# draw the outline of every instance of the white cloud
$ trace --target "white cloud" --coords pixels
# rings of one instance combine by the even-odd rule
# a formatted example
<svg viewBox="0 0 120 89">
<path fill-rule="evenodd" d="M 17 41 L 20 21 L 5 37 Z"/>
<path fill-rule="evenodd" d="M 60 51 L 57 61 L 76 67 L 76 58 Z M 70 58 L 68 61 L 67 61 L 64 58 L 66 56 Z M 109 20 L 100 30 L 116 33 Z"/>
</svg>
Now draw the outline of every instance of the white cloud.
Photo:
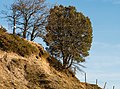
<svg viewBox="0 0 120 89">
<path fill-rule="evenodd" d="M 102 0 L 105 2 L 109 2 L 115 4 L 120 4 L 120 0 Z"/>
<path fill-rule="evenodd" d="M 120 44 L 111 44 L 100 42 L 95 42 L 94 41 L 93 46 L 90 53 L 89 59 L 87 59 L 88 63 L 87 61 L 86 65 L 91 66 L 93 66 L 91 65 L 98 67 L 96 68 L 103 67 L 108 67 L 106 68 L 111 67 L 115 66 L 113 67 L 120 66 Z"/>
<path fill-rule="evenodd" d="M 96 51 L 99 50 L 97 51 L 102 50 L 104 54 L 104 52 L 106 52 L 111 53 L 109 52 L 114 53 L 112 52 L 116 53 L 119 53 L 120 49 L 120 43 L 116 44 L 111 44 L 113 43 L 109 44 L 111 43 L 99 42 L 93 42 L 92 45 L 92 49 L 90 49 L 95 51 L 96 49 Z M 120 55 L 119 54 L 119 56 L 120 56 Z"/>
<path fill-rule="evenodd" d="M 95 84 L 96 79 L 98 79 L 98 85 L 102 87 L 103 87 L 105 82 L 107 82 L 107 84 L 106 89 L 112 89 L 113 84 L 114 85 L 117 87 L 114 89 L 119 89 L 119 85 L 118 87 L 119 83 L 120 79 L 119 80 L 120 76 L 120 73 L 116 73 L 112 72 L 114 73 L 109 73 L 108 71 L 108 73 L 101 71 L 97 72 L 99 71 L 90 72 L 92 71 L 87 71 L 87 82 L 94 84 Z M 83 83 L 85 81 L 85 77 L 84 74 L 80 74 L 77 76 Z"/>
<path fill-rule="evenodd" d="M 105 47 L 119 47 L 120 49 L 120 44 L 111 44 L 103 42 L 93 42 L 93 45 L 97 45 Z"/>
<path fill-rule="evenodd" d="M 114 4 L 120 4 L 120 0 L 92 0 L 90 1 L 95 1 L 108 2 Z"/>
<path fill-rule="evenodd" d="M 120 4 L 120 0 L 104 0 L 104 1 L 113 3 L 114 4 Z"/>
<path fill-rule="evenodd" d="M 119 42 L 118 44 L 111 44 L 103 42 L 93 42 L 91 51 L 90 52 L 90 57 L 86 60 L 88 61 L 84 64 L 87 68 L 83 70 L 86 72 L 87 72 L 87 81 L 91 83 L 95 83 L 95 80 L 98 79 L 99 84 L 102 88 L 105 82 L 107 82 L 107 86 L 106 89 L 111 89 L 114 84 L 116 88 L 114 89 L 119 89 L 119 84 L 118 84 L 120 80 L 119 77 L 120 79 L 120 68 L 119 70 L 120 66 L 120 46 Z M 77 76 L 81 79 L 80 80 L 84 82 L 84 74 L 80 74 Z"/>
</svg>

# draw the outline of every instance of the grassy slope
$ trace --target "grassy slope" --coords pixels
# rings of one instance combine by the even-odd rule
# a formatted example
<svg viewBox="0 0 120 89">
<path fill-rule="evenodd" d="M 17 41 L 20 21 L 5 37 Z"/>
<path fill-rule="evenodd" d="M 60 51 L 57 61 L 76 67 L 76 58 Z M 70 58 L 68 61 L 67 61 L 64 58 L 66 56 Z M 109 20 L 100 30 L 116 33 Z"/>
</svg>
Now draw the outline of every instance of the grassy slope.
<svg viewBox="0 0 120 89">
<path fill-rule="evenodd" d="M 10 52 L 14 52 L 20 55 L 26 57 L 24 56 L 28 56 L 32 54 L 38 54 L 38 50 L 39 52 L 38 48 L 37 48 L 33 45 L 31 45 L 28 41 L 24 39 L 19 37 L 19 36 L 11 34 L 5 33 L 7 32 L 2 31 L 2 29 L 0 29 L 0 49 L 6 51 Z"/>
<path fill-rule="evenodd" d="M 48 54 L 44 52 L 42 47 L 39 45 L 35 43 L 31 42 L 29 42 L 17 36 L 9 34 L 0 30 L 0 89 L 14 89 L 12 88 L 21 89 L 102 89 L 97 86 L 92 84 L 88 84 L 82 83 L 74 76 L 73 77 L 71 73 L 67 73 L 67 74 L 64 72 L 58 71 L 50 64 L 52 61 L 46 59 L 48 55 Z M 55 65 L 54 62 L 53 65 Z"/>
</svg>

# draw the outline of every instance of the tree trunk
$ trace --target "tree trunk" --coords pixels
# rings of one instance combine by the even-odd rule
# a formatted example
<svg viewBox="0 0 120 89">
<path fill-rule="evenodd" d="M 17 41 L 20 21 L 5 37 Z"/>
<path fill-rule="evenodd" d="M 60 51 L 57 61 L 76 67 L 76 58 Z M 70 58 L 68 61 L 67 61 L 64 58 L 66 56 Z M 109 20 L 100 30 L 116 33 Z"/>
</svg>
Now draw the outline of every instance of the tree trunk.
<svg viewBox="0 0 120 89">
<path fill-rule="evenodd" d="M 67 63 L 67 61 L 65 57 L 63 60 L 63 64 L 62 68 L 65 69 L 66 69 Z"/>
<path fill-rule="evenodd" d="M 67 69 L 71 67 L 73 62 L 73 60 L 72 58 L 70 64 L 65 68 Z"/>
<path fill-rule="evenodd" d="M 28 20 L 26 15 L 25 19 L 24 28 L 23 34 L 23 38 L 26 38 L 27 31 L 28 29 L 27 30 L 28 26 Z"/>
<path fill-rule="evenodd" d="M 13 32 L 14 36 L 16 33 L 15 31 L 16 29 L 17 28 L 13 27 Z"/>
<path fill-rule="evenodd" d="M 33 41 L 35 37 L 34 38 L 35 28 L 33 28 L 31 35 L 30 40 Z"/>
<path fill-rule="evenodd" d="M 14 11 L 14 15 L 13 20 L 14 18 L 13 25 L 14 25 L 13 30 L 13 34 L 16 34 L 15 30 L 16 32 L 16 16 Z"/>
<path fill-rule="evenodd" d="M 23 34 L 23 38 L 26 38 L 26 30 L 24 28 Z"/>
</svg>

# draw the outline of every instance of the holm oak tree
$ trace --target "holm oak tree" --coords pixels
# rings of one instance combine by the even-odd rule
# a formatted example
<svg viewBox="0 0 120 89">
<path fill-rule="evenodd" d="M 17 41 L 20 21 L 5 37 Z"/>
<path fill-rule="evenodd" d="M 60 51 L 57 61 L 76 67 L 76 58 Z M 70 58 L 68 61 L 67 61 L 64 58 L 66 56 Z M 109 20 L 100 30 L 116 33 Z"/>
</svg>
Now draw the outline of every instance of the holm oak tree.
<svg viewBox="0 0 120 89">
<path fill-rule="evenodd" d="M 89 55 L 89 51 L 91 47 L 92 39 L 92 28 L 91 23 L 89 18 L 85 16 L 80 12 L 77 12 L 75 8 L 76 7 L 71 6 L 67 7 L 61 5 L 59 6 L 53 6 L 55 7 L 50 10 L 50 13 L 48 17 L 48 22 L 46 28 L 46 32 L 47 32 L 45 37 L 44 40 L 48 46 L 47 50 L 52 56 L 58 59 L 62 60 L 62 64 L 63 64 L 62 68 L 65 69 L 71 67 L 73 63 L 77 63 L 84 62 L 86 57 Z"/>
</svg>

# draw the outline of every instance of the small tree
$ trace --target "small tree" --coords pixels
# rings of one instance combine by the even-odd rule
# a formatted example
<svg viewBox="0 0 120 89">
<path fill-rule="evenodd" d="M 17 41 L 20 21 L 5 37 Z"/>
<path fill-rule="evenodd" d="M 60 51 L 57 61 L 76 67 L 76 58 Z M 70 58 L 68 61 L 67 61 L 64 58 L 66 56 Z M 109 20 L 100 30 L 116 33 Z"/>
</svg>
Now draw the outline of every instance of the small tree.
<svg viewBox="0 0 120 89">
<path fill-rule="evenodd" d="M 71 67 L 72 64 L 78 62 L 76 63 L 84 62 L 85 60 L 84 58 L 89 55 L 89 52 L 88 52 L 90 49 L 92 41 L 92 30 L 91 23 L 89 18 L 84 16 L 82 13 L 76 11 L 75 7 L 71 6 L 67 7 L 60 5 L 61 6 L 56 6 L 52 9 L 50 11 L 50 15 L 48 17 L 48 23 L 46 27 L 47 34 L 46 35 L 44 39 L 44 40 L 48 46 L 48 48 L 47 49 L 50 54 L 56 58 L 62 60 L 64 70 L 65 69 Z"/>
</svg>

